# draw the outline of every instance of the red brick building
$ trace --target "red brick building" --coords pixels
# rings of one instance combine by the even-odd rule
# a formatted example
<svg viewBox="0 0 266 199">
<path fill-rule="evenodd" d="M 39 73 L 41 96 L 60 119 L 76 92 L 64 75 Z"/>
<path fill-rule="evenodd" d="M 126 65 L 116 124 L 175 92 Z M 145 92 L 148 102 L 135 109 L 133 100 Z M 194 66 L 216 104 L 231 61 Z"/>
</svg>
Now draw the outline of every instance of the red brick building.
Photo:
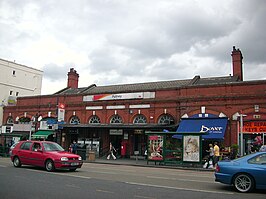
<svg viewBox="0 0 266 199">
<path fill-rule="evenodd" d="M 118 85 L 98 86 L 94 84 L 83 88 L 78 87 L 79 75 L 72 67 L 68 73 L 67 87 L 52 95 L 25 97 L 17 98 L 17 106 L 8 106 L 4 108 L 4 116 L 3 120 L 6 125 L 24 124 L 32 121 L 34 129 L 55 129 L 54 137 L 63 147 L 68 148 L 71 141 L 76 140 L 80 143 L 89 144 L 93 142 L 95 149 L 100 157 L 105 154 L 111 141 L 119 149 L 123 144 L 127 156 L 133 155 L 135 150 L 143 154 L 146 146 L 146 138 L 145 131 L 175 131 L 184 118 L 210 120 L 214 118 L 227 118 L 226 126 L 222 133 L 222 138 L 205 139 L 211 142 L 217 139 L 223 147 L 238 143 L 239 126 L 243 125 L 245 144 L 248 145 L 260 139 L 259 146 L 264 140 L 264 132 L 266 132 L 266 80 L 248 81 L 243 81 L 242 52 L 234 47 L 231 55 L 233 75 L 220 77 L 203 78 L 196 76 L 192 79 Z M 239 119 L 239 114 L 245 114 L 242 125 Z"/>
</svg>

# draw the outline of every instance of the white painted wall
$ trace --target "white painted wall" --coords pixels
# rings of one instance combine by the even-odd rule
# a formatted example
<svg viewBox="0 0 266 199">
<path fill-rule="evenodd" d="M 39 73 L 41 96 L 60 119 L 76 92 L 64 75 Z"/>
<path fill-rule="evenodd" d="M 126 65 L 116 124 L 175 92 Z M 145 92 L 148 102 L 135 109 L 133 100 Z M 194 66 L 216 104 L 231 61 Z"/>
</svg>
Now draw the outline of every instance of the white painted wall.
<svg viewBox="0 0 266 199">
<path fill-rule="evenodd" d="M 3 106 L 4 106 L 8 105 L 8 101 L 9 99 L 24 96 L 28 96 L 41 95 L 41 94 L 43 71 L 9 61 L 1 59 L 0 60 L 0 127 L 3 123 Z"/>
</svg>

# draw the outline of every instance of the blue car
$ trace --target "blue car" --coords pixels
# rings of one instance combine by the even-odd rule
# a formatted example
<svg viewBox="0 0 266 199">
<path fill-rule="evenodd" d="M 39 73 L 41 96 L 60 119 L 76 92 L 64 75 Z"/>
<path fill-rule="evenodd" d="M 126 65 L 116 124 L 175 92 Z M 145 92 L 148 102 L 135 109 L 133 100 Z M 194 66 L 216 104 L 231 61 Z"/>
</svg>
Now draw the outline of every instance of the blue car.
<svg viewBox="0 0 266 199">
<path fill-rule="evenodd" d="M 233 185 L 237 191 L 244 193 L 246 192 L 250 192 L 255 189 L 266 189 L 266 152 L 259 152 L 252 154 L 233 160 L 229 160 L 219 161 L 216 168 L 215 173 L 215 181 L 220 182 L 226 184 Z"/>
</svg>

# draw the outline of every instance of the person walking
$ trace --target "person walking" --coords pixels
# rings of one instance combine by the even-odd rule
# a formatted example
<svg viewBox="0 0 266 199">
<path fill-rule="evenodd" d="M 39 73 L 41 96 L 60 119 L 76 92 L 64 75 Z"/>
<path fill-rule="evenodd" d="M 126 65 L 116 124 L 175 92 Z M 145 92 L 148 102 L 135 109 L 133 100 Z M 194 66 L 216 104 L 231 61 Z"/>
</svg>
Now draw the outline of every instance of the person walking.
<svg viewBox="0 0 266 199">
<path fill-rule="evenodd" d="M 215 168 L 217 163 L 218 163 L 220 156 L 220 149 L 217 142 L 214 142 L 214 159 L 213 157 L 214 161 L 214 163 L 213 164 Z"/>
<path fill-rule="evenodd" d="M 108 161 L 109 160 L 111 155 L 113 159 L 116 160 L 116 155 L 115 157 L 114 152 L 116 152 L 116 150 L 113 146 L 111 142 L 110 142 L 108 155 L 107 156 Z"/>
<path fill-rule="evenodd" d="M 212 169 L 214 165 L 214 157 L 213 159 L 214 153 L 214 149 L 212 144 L 209 144 L 209 150 L 207 150 L 205 151 L 209 153 L 208 160 L 206 168 L 209 168 L 211 165 Z"/>
<path fill-rule="evenodd" d="M 77 144 L 75 140 L 74 140 L 71 146 L 72 148 L 72 153 L 77 154 Z"/>
</svg>

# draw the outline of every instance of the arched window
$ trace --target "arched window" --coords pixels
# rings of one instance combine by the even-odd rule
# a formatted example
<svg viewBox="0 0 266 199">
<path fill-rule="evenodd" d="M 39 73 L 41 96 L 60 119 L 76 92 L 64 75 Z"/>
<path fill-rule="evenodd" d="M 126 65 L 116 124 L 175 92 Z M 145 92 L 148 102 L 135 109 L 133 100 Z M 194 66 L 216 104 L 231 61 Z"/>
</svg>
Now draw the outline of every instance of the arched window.
<svg viewBox="0 0 266 199">
<path fill-rule="evenodd" d="M 161 116 L 160 117 L 158 121 L 158 124 L 173 124 L 174 123 L 174 119 L 171 115 L 167 114 L 165 114 Z"/>
<path fill-rule="evenodd" d="M 115 115 L 111 117 L 113 118 L 110 119 L 110 123 L 113 124 L 114 123 L 118 124 L 122 124 L 123 123 L 122 119 L 119 115 Z"/>
<path fill-rule="evenodd" d="M 8 117 L 7 122 L 5 123 L 9 124 L 13 124 L 14 122 L 14 121 L 12 117 Z"/>
<path fill-rule="evenodd" d="M 69 123 L 72 124 L 80 124 L 80 119 L 76 116 L 72 116 L 70 119 Z"/>
<path fill-rule="evenodd" d="M 136 124 L 146 124 L 147 122 L 147 120 L 145 116 L 143 115 L 138 115 L 134 118 L 133 123 Z"/>
<path fill-rule="evenodd" d="M 89 119 L 89 123 L 92 124 L 100 124 L 101 122 L 99 117 L 97 116 L 93 116 Z"/>
</svg>

